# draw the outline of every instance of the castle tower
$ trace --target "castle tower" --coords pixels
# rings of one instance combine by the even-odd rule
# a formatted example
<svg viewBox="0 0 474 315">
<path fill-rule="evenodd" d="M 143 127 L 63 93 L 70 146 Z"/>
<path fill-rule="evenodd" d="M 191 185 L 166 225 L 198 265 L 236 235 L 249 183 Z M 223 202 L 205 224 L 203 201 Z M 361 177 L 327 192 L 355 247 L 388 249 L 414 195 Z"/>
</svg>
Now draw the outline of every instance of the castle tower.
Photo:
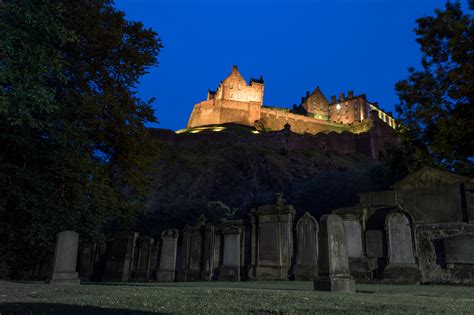
<svg viewBox="0 0 474 315">
<path fill-rule="evenodd" d="M 264 86 L 263 78 L 257 79 L 251 78 L 248 84 L 238 70 L 237 66 L 234 65 L 230 74 L 221 82 L 216 91 L 209 90 L 205 101 L 196 104 L 188 122 L 187 128 L 209 125 L 229 123 L 235 123 L 253 126 L 255 121 L 260 118 L 260 109 L 263 104 Z"/>
<path fill-rule="evenodd" d="M 313 116 L 314 118 L 326 120 L 328 119 L 328 100 L 318 86 L 310 95 L 308 91 L 305 98 L 303 96 L 301 105 L 307 114 Z"/>
</svg>

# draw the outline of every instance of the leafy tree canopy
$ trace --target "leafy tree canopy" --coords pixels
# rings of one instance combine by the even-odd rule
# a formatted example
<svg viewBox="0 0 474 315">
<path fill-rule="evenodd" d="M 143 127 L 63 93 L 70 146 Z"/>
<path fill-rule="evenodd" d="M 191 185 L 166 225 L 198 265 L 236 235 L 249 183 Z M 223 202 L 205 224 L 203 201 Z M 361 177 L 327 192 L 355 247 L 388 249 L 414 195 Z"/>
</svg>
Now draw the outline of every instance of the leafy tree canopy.
<svg viewBox="0 0 474 315">
<path fill-rule="evenodd" d="M 58 231 L 70 229 L 80 232 L 82 238 L 97 238 L 104 223 L 113 219 L 124 227 L 132 221 L 135 215 L 143 206 L 156 152 L 156 145 L 147 134 L 145 123 L 156 122 L 150 101 L 143 101 L 137 94 L 137 83 L 150 67 L 157 64 L 157 57 L 162 45 L 157 34 L 140 23 L 127 20 L 124 13 L 115 9 L 112 0 L 5 0 L 0 6 L 0 223 L 0 233 L 12 240 L 10 251 L 21 247 L 42 248 L 49 245 Z"/>
<path fill-rule="evenodd" d="M 418 19 L 416 31 L 417 41 L 420 45 L 422 54 L 422 70 L 409 69 L 409 77 L 396 83 L 396 90 L 400 100 L 397 110 L 402 124 L 400 132 L 407 149 L 414 158 L 414 165 L 429 164 L 465 174 L 474 175 L 474 81 L 474 21 L 471 15 L 463 13 L 459 2 L 452 3 L 448 1 L 444 10 L 437 9 L 434 16 L 427 16 Z"/>
</svg>

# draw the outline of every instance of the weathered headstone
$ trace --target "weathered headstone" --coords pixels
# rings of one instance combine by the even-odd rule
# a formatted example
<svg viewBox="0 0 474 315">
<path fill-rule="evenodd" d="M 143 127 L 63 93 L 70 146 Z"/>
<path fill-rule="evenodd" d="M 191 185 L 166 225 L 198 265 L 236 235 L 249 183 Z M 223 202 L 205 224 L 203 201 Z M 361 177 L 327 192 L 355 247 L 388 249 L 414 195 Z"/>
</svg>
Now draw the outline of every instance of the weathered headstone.
<svg viewBox="0 0 474 315">
<path fill-rule="evenodd" d="M 420 281 L 421 277 L 421 273 L 416 262 L 414 244 L 410 219 L 403 213 L 397 210 L 395 210 L 388 214 L 386 219 L 388 258 L 387 256 L 388 263 L 383 272 L 383 277 L 385 281 L 400 283 L 416 283 Z"/>
<path fill-rule="evenodd" d="M 252 236 L 251 247 L 251 265 L 248 272 L 248 277 L 252 279 L 273 280 L 281 279 L 288 280 L 293 252 L 293 234 L 292 230 L 295 211 L 291 205 L 287 205 L 285 200 L 281 196 L 277 196 L 276 204 L 267 205 L 251 210 Z"/>
<path fill-rule="evenodd" d="M 133 269 L 133 259 L 135 256 L 135 245 L 139 234 L 135 232 L 123 232 L 113 235 L 107 244 L 107 249 L 105 269 L 102 277 L 102 281 L 109 282 L 113 282 L 130 281 L 131 271 Z"/>
<path fill-rule="evenodd" d="M 157 271 L 158 265 L 158 260 L 159 248 L 160 242 L 155 240 L 153 244 L 151 244 L 150 249 L 149 267 L 150 271 L 149 280 L 156 280 Z"/>
<path fill-rule="evenodd" d="M 201 279 L 202 264 L 203 258 L 203 243 L 204 237 L 203 222 L 201 221 L 194 226 L 186 225 L 183 231 L 183 236 L 181 252 L 181 263 L 177 275 L 177 281 L 195 281 Z"/>
<path fill-rule="evenodd" d="M 457 235 L 442 239 L 442 242 L 444 250 L 444 259 L 446 263 L 449 267 L 448 268 L 456 264 L 465 265 L 474 265 L 474 235 Z"/>
<path fill-rule="evenodd" d="M 415 264 L 415 258 L 414 253 L 412 233 L 409 219 L 402 213 L 395 212 L 388 216 L 387 221 L 388 246 L 389 262 L 391 264 Z"/>
<path fill-rule="evenodd" d="M 227 227 L 222 230 L 223 238 L 223 250 L 222 265 L 219 271 L 219 280 L 234 281 L 240 280 L 241 252 L 240 253 L 241 243 L 241 230 L 237 227 Z"/>
<path fill-rule="evenodd" d="M 179 234 L 179 231 L 175 229 L 168 229 L 163 231 L 161 235 L 162 241 L 161 252 L 159 264 L 159 269 L 157 273 L 157 281 L 162 282 L 173 282 L 175 279 L 176 268 L 177 252 L 177 246 Z"/>
<path fill-rule="evenodd" d="M 314 283 L 314 289 L 320 291 L 347 292 L 355 292 L 355 284 L 354 279 L 350 276 L 348 253 L 344 226 L 342 218 L 337 215 L 329 214 L 322 217 L 320 221 L 319 244 L 319 251 L 318 278 Z"/>
<path fill-rule="evenodd" d="M 315 280 L 318 275 L 317 262 L 318 264 L 318 225 L 315 219 L 307 212 L 300 218 L 296 226 L 297 250 L 296 263 L 293 269 L 293 272 L 296 280 Z"/>
<path fill-rule="evenodd" d="M 73 231 L 65 231 L 58 233 L 56 243 L 54 258 L 52 277 L 50 283 L 53 284 L 79 284 L 78 273 L 76 269 L 77 258 L 79 242 L 79 234 Z"/>
<path fill-rule="evenodd" d="M 351 258 L 358 258 L 363 257 L 362 236 L 362 230 L 360 222 L 357 220 L 344 220 L 344 225 L 346 236 L 346 240 L 348 248 L 348 256 Z"/>
<path fill-rule="evenodd" d="M 137 251 L 136 257 L 137 257 L 135 266 L 135 270 L 133 273 L 133 281 L 148 281 L 150 277 L 151 266 L 150 263 L 150 251 L 154 244 L 154 239 L 149 237 L 143 236 L 145 237 L 141 237 L 137 240 L 136 253 Z"/>
<path fill-rule="evenodd" d="M 82 243 L 79 247 L 79 260 L 78 258 L 79 264 L 78 268 L 79 278 L 83 281 L 89 281 L 93 271 L 94 260 L 95 244 L 93 243 Z"/>
<path fill-rule="evenodd" d="M 208 280 L 208 281 L 212 280 L 214 273 L 215 264 L 214 263 L 214 258 L 215 236 L 215 227 L 212 223 L 207 223 L 204 227 L 203 232 L 204 235 L 203 239 L 202 258 L 202 263 L 201 280 Z"/>
<path fill-rule="evenodd" d="M 105 249 L 105 245 L 101 243 L 92 243 L 88 242 L 80 244 L 79 249 L 79 256 L 78 260 L 79 264 L 78 266 L 79 278 L 83 281 L 91 281 L 96 280 L 98 274 L 102 271 L 101 264 L 102 263 L 101 259 Z"/>
</svg>

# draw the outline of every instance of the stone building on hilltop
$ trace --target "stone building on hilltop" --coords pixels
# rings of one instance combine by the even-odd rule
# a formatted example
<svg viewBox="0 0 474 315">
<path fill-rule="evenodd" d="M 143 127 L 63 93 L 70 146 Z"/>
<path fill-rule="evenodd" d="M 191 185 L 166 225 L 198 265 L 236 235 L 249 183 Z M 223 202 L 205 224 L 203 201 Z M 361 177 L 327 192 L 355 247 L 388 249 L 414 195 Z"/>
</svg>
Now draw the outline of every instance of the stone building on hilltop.
<svg viewBox="0 0 474 315">
<path fill-rule="evenodd" d="M 318 87 L 311 93 L 306 91 L 306 96 L 302 97 L 300 105 L 293 105 L 293 109 L 277 108 L 263 105 L 264 87 L 263 78 L 257 79 L 251 78 L 248 84 L 234 65 L 231 74 L 221 82 L 216 91 L 208 91 L 207 99 L 195 105 L 186 127 L 191 128 L 210 125 L 219 125 L 229 123 L 233 123 L 270 130 L 282 130 L 286 124 L 290 124 L 292 132 L 301 133 L 316 134 L 322 132 L 342 132 L 346 131 L 356 134 L 364 133 L 371 129 L 371 112 L 375 112 L 379 119 L 392 128 L 396 128 L 396 122 L 391 113 L 383 111 L 377 104 L 368 101 L 365 94 L 355 95 L 350 90 L 347 95 L 341 92 L 339 98 L 332 96 L 329 101 Z"/>
</svg>

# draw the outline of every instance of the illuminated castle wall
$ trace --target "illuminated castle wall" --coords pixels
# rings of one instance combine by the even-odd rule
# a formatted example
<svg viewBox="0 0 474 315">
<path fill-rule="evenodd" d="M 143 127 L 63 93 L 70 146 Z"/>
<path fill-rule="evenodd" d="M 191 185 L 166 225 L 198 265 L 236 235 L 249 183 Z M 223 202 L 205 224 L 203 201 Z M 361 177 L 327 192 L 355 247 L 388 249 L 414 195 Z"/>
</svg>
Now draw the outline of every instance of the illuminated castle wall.
<svg viewBox="0 0 474 315">
<path fill-rule="evenodd" d="M 377 103 L 371 103 L 367 101 L 365 94 L 354 96 L 352 91 L 348 91 L 347 98 L 343 92 L 337 99 L 334 95 L 329 101 L 318 87 L 312 93 L 306 92 L 306 96 L 302 97 L 300 105 L 294 105 L 292 109 L 263 106 L 264 84 L 263 79 L 251 79 L 249 84 L 242 76 L 234 65 L 231 74 L 221 82 L 216 92 L 209 89 L 207 99 L 195 105 L 188 122 L 187 128 L 210 125 L 217 125 L 227 123 L 235 123 L 249 126 L 262 125 L 267 130 L 282 130 L 286 123 L 290 124 L 292 132 L 314 134 L 333 131 L 338 132 L 348 131 L 354 133 L 362 133 L 371 129 L 370 112 L 375 111 L 378 118 L 391 127 L 395 129 L 396 123 L 392 115 L 379 108 Z"/>
</svg>

